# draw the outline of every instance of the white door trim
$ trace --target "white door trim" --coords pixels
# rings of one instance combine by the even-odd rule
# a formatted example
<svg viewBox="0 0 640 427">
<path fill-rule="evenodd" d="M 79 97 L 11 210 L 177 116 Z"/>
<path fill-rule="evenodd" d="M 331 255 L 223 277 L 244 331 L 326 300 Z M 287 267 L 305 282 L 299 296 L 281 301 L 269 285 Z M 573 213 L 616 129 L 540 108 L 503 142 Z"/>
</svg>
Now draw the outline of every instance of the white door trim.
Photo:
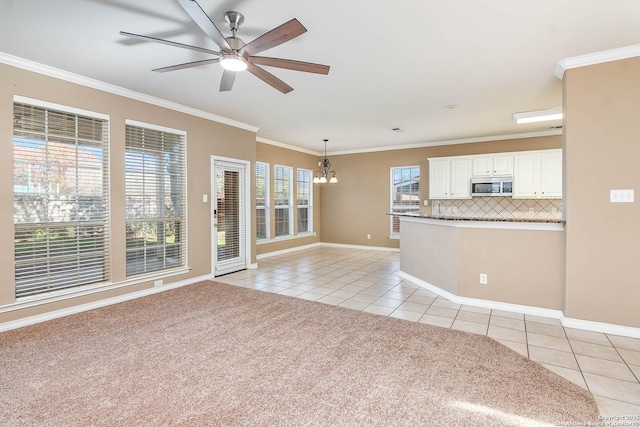
<svg viewBox="0 0 640 427">
<path fill-rule="evenodd" d="M 217 259 L 217 236 L 213 225 L 214 211 L 217 207 L 216 196 L 215 167 L 215 161 L 235 163 L 245 166 L 245 177 L 244 181 L 245 187 L 245 227 L 245 267 L 249 269 L 251 265 L 252 241 L 252 233 L 251 188 L 252 178 L 251 161 L 220 156 L 211 155 L 210 164 L 210 203 L 211 245 L 211 279 L 215 278 Z"/>
</svg>

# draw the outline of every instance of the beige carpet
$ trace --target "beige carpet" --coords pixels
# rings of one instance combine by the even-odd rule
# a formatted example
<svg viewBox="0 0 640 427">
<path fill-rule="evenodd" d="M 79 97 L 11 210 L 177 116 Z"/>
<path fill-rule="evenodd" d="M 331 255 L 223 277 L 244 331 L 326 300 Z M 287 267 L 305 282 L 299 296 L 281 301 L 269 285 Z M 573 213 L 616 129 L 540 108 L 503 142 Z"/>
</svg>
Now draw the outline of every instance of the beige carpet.
<svg viewBox="0 0 640 427">
<path fill-rule="evenodd" d="M 202 426 L 544 426 L 562 422 L 597 421 L 597 406 L 589 393 L 487 337 L 450 330 L 212 282 L 202 283 L 0 334 L 0 426 L 165 426 L 169 425 Z"/>
</svg>

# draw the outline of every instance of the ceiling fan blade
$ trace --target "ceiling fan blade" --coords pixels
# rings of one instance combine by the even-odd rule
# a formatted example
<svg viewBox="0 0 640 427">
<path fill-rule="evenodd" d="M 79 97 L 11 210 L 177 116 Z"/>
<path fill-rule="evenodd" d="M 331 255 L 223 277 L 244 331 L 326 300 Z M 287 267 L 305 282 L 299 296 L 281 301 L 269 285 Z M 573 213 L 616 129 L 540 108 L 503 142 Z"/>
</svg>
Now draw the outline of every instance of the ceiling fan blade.
<svg viewBox="0 0 640 427">
<path fill-rule="evenodd" d="M 225 38 L 209 17 L 195 0 L 178 0 L 181 5 L 189 15 L 204 32 L 224 51 L 232 51 L 231 47 Z"/>
<path fill-rule="evenodd" d="M 281 80 L 272 74 L 261 68 L 251 63 L 248 63 L 248 71 L 268 84 L 285 94 L 293 90 L 293 88 L 285 83 Z"/>
<path fill-rule="evenodd" d="M 121 30 L 119 34 L 127 37 L 139 39 L 145 41 L 147 41 L 164 44 L 168 45 L 192 50 L 216 55 L 220 55 L 220 52 L 204 48 L 199 47 L 176 42 L 166 40 L 153 37 L 136 34 L 122 31 Z"/>
<path fill-rule="evenodd" d="M 250 55 L 256 54 L 265 50 L 272 48 L 290 40 L 306 32 L 306 28 L 295 18 L 266 33 L 249 43 L 244 47 L 244 51 Z"/>
<path fill-rule="evenodd" d="M 164 72 L 174 71 L 182 69 L 190 68 L 213 63 L 219 62 L 221 58 L 215 58 L 213 59 L 201 60 L 197 61 L 179 64 L 171 66 L 163 67 L 154 69 L 151 71 L 159 72 L 163 73 Z"/>
<path fill-rule="evenodd" d="M 265 57 L 255 56 L 248 56 L 248 62 L 258 65 L 270 66 L 280 68 L 319 74 L 328 74 L 330 67 L 325 65 L 285 59 Z"/>
<path fill-rule="evenodd" d="M 225 70 L 224 69 L 220 85 L 220 91 L 230 91 L 232 88 L 235 80 L 236 72 Z"/>
</svg>

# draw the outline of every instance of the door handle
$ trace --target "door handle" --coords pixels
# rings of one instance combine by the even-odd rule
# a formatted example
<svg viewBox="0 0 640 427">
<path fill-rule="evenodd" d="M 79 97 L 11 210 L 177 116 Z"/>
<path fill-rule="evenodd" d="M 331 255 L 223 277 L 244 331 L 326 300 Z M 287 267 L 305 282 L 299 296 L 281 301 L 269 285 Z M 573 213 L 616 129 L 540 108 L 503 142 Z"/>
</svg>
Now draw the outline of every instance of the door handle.
<svg viewBox="0 0 640 427">
<path fill-rule="evenodd" d="M 217 224 L 218 215 L 217 214 L 217 209 L 214 209 L 213 218 L 213 225 L 216 226 Z"/>
</svg>

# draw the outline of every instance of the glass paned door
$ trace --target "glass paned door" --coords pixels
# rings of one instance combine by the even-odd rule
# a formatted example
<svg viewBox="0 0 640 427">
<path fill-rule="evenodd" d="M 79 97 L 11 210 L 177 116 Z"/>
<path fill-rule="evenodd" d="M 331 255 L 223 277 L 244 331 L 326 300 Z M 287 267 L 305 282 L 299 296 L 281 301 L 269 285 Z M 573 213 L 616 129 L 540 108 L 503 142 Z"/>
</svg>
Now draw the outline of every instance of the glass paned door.
<svg viewBox="0 0 640 427">
<path fill-rule="evenodd" d="M 213 160 L 213 193 L 216 197 L 213 201 L 213 231 L 212 242 L 214 257 L 214 275 L 217 276 L 245 269 L 247 265 L 246 258 L 246 213 L 245 164 L 227 161 Z"/>
</svg>

